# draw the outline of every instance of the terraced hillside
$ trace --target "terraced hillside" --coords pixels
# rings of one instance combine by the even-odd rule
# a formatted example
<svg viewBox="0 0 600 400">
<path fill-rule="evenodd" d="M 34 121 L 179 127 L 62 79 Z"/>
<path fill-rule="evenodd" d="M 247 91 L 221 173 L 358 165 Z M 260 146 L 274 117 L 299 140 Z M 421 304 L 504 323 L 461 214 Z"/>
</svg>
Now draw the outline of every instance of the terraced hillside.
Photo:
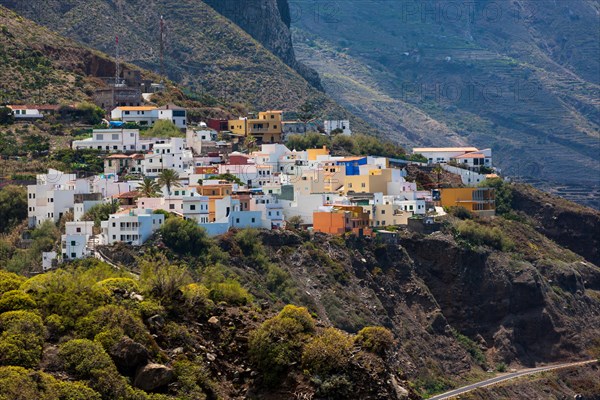
<svg viewBox="0 0 600 400">
<path fill-rule="evenodd" d="M 343 105 L 401 143 L 417 145 L 464 143 L 493 147 L 506 174 L 549 186 L 560 184 L 598 185 L 600 169 L 597 159 L 600 149 L 600 77 L 597 2 L 582 0 L 563 2 L 517 1 L 479 1 L 466 8 L 463 3 L 401 1 L 391 2 L 348 1 L 343 3 L 327 0 L 317 3 L 291 0 L 296 52 L 299 59 L 319 71 L 327 92 Z"/>
</svg>

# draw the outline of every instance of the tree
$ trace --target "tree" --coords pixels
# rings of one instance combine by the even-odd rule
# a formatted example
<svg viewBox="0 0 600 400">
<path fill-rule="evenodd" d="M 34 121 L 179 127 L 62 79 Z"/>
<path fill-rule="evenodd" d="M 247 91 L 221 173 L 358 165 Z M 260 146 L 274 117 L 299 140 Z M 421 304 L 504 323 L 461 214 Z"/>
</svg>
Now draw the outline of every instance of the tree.
<svg viewBox="0 0 600 400">
<path fill-rule="evenodd" d="M 100 222 L 108 220 L 110 215 L 116 213 L 119 208 L 119 203 L 116 201 L 112 201 L 108 203 L 98 204 L 92 207 L 83 215 L 82 219 L 85 221 L 94 221 L 96 227 L 100 227 Z"/>
<path fill-rule="evenodd" d="M 191 220 L 185 220 L 177 218 L 168 218 L 161 228 L 161 232 L 164 243 L 175 252 L 182 254 L 196 254 L 206 252 L 211 244 L 206 231 Z"/>
<path fill-rule="evenodd" d="M 440 164 L 435 164 L 437 165 L 433 168 L 432 172 L 436 174 L 437 182 L 437 188 L 441 187 L 440 186 L 442 172 L 444 171 Z"/>
<path fill-rule="evenodd" d="M 14 117 L 13 112 L 10 108 L 3 106 L 4 107 L 0 107 L 0 125 L 4 125 L 13 124 L 14 122 Z"/>
<path fill-rule="evenodd" d="M 298 118 L 304 125 L 304 130 L 306 134 L 308 123 L 314 120 L 316 116 L 315 112 L 316 108 L 314 104 L 308 100 L 300 106 L 297 114 Z"/>
<path fill-rule="evenodd" d="M 146 132 L 146 136 L 166 138 L 173 137 L 181 137 L 184 135 L 179 128 L 172 122 L 168 120 L 159 120 L 154 123 L 151 129 Z"/>
<path fill-rule="evenodd" d="M 243 181 L 237 177 L 237 176 L 230 173 L 223 173 L 225 174 L 221 174 L 214 176 L 213 176 L 208 179 L 223 180 L 231 183 L 235 183 L 241 186 L 245 185 Z"/>
<path fill-rule="evenodd" d="M 160 192 L 160 187 L 152 178 L 145 177 L 141 183 L 138 186 L 136 190 L 142 197 L 158 197 L 158 193 Z"/>
<path fill-rule="evenodd" d="M 158 181 L 158 185 L 162 186 L 166 186 L 168 195 L 170 196 L 172 187 L 181 187 L 181 183 L 179 181 L 180 178 L 178 173 L 171 169 L 165 169 L 159 174 Z"/>
<path fill-rule="evenodd" d="M 502 178 L 490 178 L 492 179 L 487 179 L 478 185 L 480 187 L 487 187 L 495 189 L 496 203 L 496 214 L 501 215 L 509 214 L 512 210 L 512 198 L 513 200 L 512 190 L 509 185 L 504 182 Z"/>
<path fill-rule="evenodd" d="M 293 216 L 287 220 L 287 226 L 290 228 L 295 229 L 299 229 L 302 224 L 304 224 L 303 218 L 297 215 L 295 216 Z"/>
<path fill-rule="evenodd" d="M 4 233 L 7 232 L 22 221 L 27 218 L 27 193 L 25 188 L 13 185 L 9 185 L 0 190 L 0 222 L 0 233 Z"/>
</svg>

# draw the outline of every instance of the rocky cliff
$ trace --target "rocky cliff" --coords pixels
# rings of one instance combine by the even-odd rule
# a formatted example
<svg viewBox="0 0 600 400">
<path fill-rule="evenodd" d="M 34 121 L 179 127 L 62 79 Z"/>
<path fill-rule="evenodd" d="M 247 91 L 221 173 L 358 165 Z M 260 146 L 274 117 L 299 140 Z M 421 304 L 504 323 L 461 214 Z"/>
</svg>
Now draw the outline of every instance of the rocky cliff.
<svg viewBox="0 0 600 400">
<path fill-rule="evenodd" d="M 244 1 L 232 0 L 206 0 L 204 1 L 222 15 L 234 22 L 273 53 L 281 59 L 289 66 L 294 69 L 316 88 L 322 90 L 320 79 L 316 71 L 297 61 L 294 51 L 290 29 L 291 20 L 289 4 L 287 0 L 248 0 Z"/>
</svg>

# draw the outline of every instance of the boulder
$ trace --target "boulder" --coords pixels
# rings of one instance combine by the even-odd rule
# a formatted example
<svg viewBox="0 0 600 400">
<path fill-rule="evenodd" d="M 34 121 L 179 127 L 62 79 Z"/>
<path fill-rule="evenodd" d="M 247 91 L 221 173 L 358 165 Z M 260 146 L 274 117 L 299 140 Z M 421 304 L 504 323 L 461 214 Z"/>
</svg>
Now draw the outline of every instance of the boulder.
<svg viewBox="0 0 600 400">
<path fill-rule="evenodd" d="M 149 357 L 149 353 L 145 346 L 125 336 L 109 350 L 109 354 L 120 372 L 126 375 L 132 375 L 137 369 L 139 367 L 147 364 Z"/>
<path fill-rule="evenodd" d="M 174 374 L 172 369 L 164 365 L 151 363 L 146 365 L 139 370 L 134 381 L 134 386 L 147 392 L 151 392 L 166 386 L 174 380 Z"/>
</svg>

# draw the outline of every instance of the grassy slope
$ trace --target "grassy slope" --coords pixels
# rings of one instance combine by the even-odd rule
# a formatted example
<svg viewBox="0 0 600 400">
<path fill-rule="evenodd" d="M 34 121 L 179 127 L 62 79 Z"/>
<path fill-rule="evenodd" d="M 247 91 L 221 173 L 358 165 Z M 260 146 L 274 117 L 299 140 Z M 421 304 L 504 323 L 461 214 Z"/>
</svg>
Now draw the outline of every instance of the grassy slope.
<svg viewBox="0 0 600 400">
<path fill-rule="evenodd" d="M 383 120 L 382 128 L 391 136 L 413 144 L 447 144 L 454 135 L 479 146 L 493 146 L 499 156 L 500 164 L 509 175 L 558 181 L 597 183 L 596 177 L 600 172 L 597 162 L 599 128 L 597 95 L 599 90 L 597 30 L 590 29 L 597 21 L 592 2 L 581 0 L 553 6 L 547 2 L 518 1 L 519 10 L 510 2 L 480 3 L 472 21 L 464 15 L 455 22 L 444 16 L 451 11 L 437 3 L 432 3 L 436 10 L 423 21 L 421 11 L 424 6 L 409 1 L 389 2 L 379 6 L 366 7 L 364 2 L 352 1 L 330 8 L 322 4 L 319 10 L 312 9 L 312 3 L 294 0 L 291 5 L 301 10 L 294 26 L 315 35 L 321 40 L 296 41 L 298 59 L 319 70 L 323 77 L 323 83 L 340 103 L 351 106 L 353 111 L 370 122 Z M 482 14 L 491 13 L 492 7 L 498 7 L 503 11 L 499 18 L 484 18 Z M 374 91 L 377 96 L 353 96 L 364 91 L 365 86 Z M 430 120 L 431 129 L 419 128 L 425 118 Z M 460 98 L 450 91 L 457 88 L 463 89 Z M 416 14 L 409 12 L 411 4 L 416 7 Z M 338 68 L 337 59 L 347 67 Z M 377 98 L 390 99 L 383 104 Z"/>
</svg>

